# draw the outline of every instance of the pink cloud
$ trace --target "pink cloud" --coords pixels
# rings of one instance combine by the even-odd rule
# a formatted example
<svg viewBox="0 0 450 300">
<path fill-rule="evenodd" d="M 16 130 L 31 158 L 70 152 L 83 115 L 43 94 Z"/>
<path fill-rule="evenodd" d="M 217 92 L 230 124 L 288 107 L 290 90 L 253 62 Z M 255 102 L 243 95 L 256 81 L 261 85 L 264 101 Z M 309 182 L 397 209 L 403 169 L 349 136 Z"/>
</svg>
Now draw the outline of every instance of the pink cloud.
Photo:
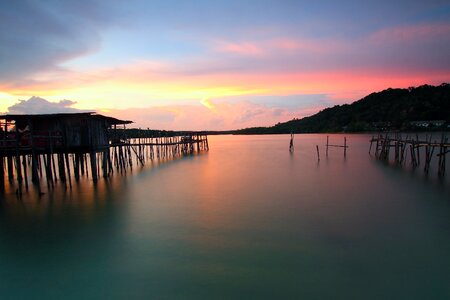
<svg viewBox="0 0 450 300">
<path fill-rule="evenodd" d="M 226 42 L 222 41 L 222 42 L 217 43 L 216 50 L 220 52 L 230 53 L 235 54 L 247 56 L 259 56 L 264 54 L 265 52 L 263 48 L 258 45 L 254 43 L 248 42 L 235 43 L 231 42 Z"/>
<path fill-rule="evenodd" d="M 263 56 L 261 55 L 270 56 L 279 55 L 280 52 L 291 53 L 294 51 L 310 52 L 315 54 L 335 50 L 340 45 L 334 41 L 326 41 L 307 39 L 302 39 L 287 37 L 280 37 L 278 38 L 274 38 L 250 41 L 238 42 L 223 41 L 215 42 L 214 50 L 223 53 L 227 53 L 236 54 L 244 56 Z"/>
<path fill-rule="evenodd" d="M 444 68 L 448 62 L 445 44 L 436 51 L 428 51 L 427 46 L 450 38 L 450 25 L 440 24 L 426 24 L 385 29 L 352 42 L 334 39 L 312 39 L 283 36 L 243 41 L 210 41 L 209 54 L 178 61 L 140 60 L 130 63 L 111 67 L 86 70 L 66 70 L 37 76 L 29 80 L 13 83 L 0 82 L 0 89 L 6 93 L 20 95 L 59 95 L 70 98 L 72 89 L 84 88 L 95 94 L 96 99 L 107 98 L 112 103 L 128 97 L 139 98 L 143 107 L 158 98 L 168 99 L 173 103 L 182 98 L 199 100 L 209 96 L 213 98 L 242 94 L 265 95 L 326 94 L 339 103 L 354 101 L 371 92 L 391 87 L 405 87 L 424 84 L 438 84 L 450 81 L 450 71 Z M 118 92 L 112 100 L 110 89 Z M 85 99 L 76 98 L 79 103 Z"/>
</svg>

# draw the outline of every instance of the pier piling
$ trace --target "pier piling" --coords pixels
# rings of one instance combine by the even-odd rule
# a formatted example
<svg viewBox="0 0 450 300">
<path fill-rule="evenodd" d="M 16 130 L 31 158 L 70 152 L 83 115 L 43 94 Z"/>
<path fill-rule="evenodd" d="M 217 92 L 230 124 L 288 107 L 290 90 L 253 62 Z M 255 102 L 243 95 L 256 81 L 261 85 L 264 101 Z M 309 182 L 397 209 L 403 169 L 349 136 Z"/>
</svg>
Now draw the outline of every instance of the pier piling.
<svg viewBox="0 0 450 300">
<path fill-rule="evenodd" d="M 373 136 L 370 142 L 371 144 L 376 143 L 377 146 L 375 151 L 375 155 L 378 159 L 388 161 L 390 157 L 389 150 L 393 146 L 395 151 L 394 160 L 397 164 L 402 165 L 404 164 L 407 158 L 407 147 L 409 147 L 409 158 L 412 168 L 414 169 L 421 165 L 421 155 L 424 155 L 423 165 L 424 163 L 424 171 L 427 175 L 429 172 L 435 150 L 438 149 L 438 153 L 436 156 L 438 160 L 437 164 L 438 174 L 441 177 L 445 175 L 446 163 L 446 156 L 450 151 L 447 150 L 450 146 L 448 139 L 443 133 L 440 142 L 432 141 L 432 136 L 427 137 L 422 141 L 417 134 L 415 137 L 406 136 L 404 139 L 399 133 L 393 136 L 385 135 L 386 136 L 379 135 L 375 139 Z M 378 145 L 380 145 L 381 150 L 378 153 Z M 419 150 L 424 147 L 424 153 Z"/>
<path fill-rule="evenodd" d="M 18 184 L 17 192 L 19 196 L 23 184 L 28 187 L 29 175 L 32 182 L 39 187 L 41 181 L 44 180 L 50 190 L 59 182 L 65 186 L 72 188 L 72 177 L 77 181 L 82 177 L 91 178 L 94 182 L 98 181 L 100 176 L 107 178 L 115 172 L 125 173 L 136 165 L 144 166 L 147 160 L 167 159 L 209 151 L 208 138 L 206 134 L 199 132 L 182 132 L 177 135 L 169 136 L 165 133 L 158 134 L 149 130 L 138 130 L 136 134 L 128 137 L 125 125 L 132 121 L 124 121 L 91 113 L 77 113 L 75 114 L 36 115 L 6 115 L 0 116 L 0 169 L 0 186 L 3 187 L 6 176 L 11 184 Z M 124 125 L 124 129 L 116 128 L 120 123 Z"/>
</svg>

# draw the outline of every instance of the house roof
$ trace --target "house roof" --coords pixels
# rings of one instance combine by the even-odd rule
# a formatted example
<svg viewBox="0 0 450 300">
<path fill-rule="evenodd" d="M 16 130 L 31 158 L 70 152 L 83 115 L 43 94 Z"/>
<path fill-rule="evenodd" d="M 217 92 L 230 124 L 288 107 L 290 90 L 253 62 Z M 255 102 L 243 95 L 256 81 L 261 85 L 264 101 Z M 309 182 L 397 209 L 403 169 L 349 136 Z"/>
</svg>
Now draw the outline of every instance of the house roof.
<svg viewBox="0 0 450 300">
<path fill-rule="evenodd" d="M 127 120 L 122 120 L 115 118 L 101 115 L 94 112 L 83 112 L 81 113 L 67 113 L 45 114 L 12 114 L 0 115 L 0 120 L 13 121 L 37 120 L 44 119 L 63 119 L 69 117 L 86 117 L 94 119 L 98 119 L 106 121 L 111 125 L 130 124 L 134 122 Z"/>
</svg>

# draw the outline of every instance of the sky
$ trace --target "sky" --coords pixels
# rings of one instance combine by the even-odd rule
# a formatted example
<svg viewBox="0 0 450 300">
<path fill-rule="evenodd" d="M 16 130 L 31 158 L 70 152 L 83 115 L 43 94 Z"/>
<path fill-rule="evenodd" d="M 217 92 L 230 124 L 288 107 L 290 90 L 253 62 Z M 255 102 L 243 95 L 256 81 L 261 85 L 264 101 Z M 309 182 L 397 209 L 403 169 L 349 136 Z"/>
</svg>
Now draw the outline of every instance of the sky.
<svg viewBox="0 0 450 300">
<path fill-rule="evenodd" d="M 247 1 L 228 0 L 224 1 L 120 0 L 20 0 L 16 1 L 0 0 L 0 113 L 40 113 L 90 111 L 134 121 L 133 127 L 181 130 L 225 130 L 256 126 L 266 126 L 314 114 L 324 108 L 357 100 L 368 94 L 391 87 L 402 88 L 427 84 L 437 85 L 450 80 L 450 1 L 424 0 L 337 1 L 269 0 Z"/>
</svg>

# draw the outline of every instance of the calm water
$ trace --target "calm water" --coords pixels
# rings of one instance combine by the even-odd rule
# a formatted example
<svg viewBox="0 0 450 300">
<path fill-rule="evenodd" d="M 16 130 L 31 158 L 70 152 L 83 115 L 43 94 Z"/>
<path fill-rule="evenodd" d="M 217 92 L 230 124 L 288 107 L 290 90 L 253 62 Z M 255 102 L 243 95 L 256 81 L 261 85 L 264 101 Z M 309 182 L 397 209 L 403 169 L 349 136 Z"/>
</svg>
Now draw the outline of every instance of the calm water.
<svg viewBox="0 0 450 300">
<path fill-rule="evenodd" d="M 327 159 L 324 151 L 325 135 L 297 135 L 295 139 L 295 153 L 288 153 L 289 136 L 211 136 L 209 153 L 153 165 L 101 182 L 95 186 L 88 179 L 76 184 L 71 191 L 59 188 L 37 200 L 32 190 L 19 201 L 9 187 L 0 202 L 0 299 L 125 299 L 370 299 L 450 299 L 450 173 L 445 180 L 439 180 L 434 169 L 427 178 L 421 169 L 399 168 L 378 162 L 368 155 L 369 136 L 359 135 L 346 136 L 350 147 L 345 160 L 341 149 L 331 149 Z M 317 162 L 315 144 L 321 145 L 321 162 Z M 330 142 L 342 143 L 343 136 L 332 135 Z"/>
</svg>

